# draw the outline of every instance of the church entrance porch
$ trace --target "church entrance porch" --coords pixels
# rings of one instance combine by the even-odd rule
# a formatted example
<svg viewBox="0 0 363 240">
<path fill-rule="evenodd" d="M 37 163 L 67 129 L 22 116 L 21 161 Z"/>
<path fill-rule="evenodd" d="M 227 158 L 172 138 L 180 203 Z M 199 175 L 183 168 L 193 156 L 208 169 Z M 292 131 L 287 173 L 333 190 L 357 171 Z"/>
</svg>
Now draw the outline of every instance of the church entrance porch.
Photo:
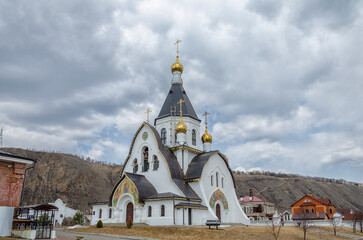
<svg viewBox="0 0 363 240">
<path fill-rule="evenodd" d="M 126 223 L 131 216 L 132 221 L 134 221 L 133 217 L 133 213 L 134 207 L 132 203 L 133 202 L 129 202 L 127 205 L 126 215 L 126 219 L 125 221 Z"/>
</svg>

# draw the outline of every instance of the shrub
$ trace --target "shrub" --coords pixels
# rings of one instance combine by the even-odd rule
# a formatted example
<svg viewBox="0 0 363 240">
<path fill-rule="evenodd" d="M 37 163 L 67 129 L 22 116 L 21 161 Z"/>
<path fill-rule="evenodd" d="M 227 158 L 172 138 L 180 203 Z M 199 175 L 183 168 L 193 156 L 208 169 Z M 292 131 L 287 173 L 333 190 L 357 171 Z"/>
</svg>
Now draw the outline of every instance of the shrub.
<svg viewBox="0 0 363 240">
<path fill-rule="evenodd" d="M 48 215 L 45 213 L 46 214 L 42 214 L 37 221 L 39 223 L 37 224 L 44 225 L 48 225 L 50 223 L 50 219 Z"/>
<path fill-rule="evenodd" d="M 131 228 L 133 224 L 133 222 L 131 216 L 130 216 L 127 221 L 127 228 L 130 229 L 131 229 Z"/>
<path fill-rule="evenodd" d="M 103 228 L 103 224 L 101 220 L 99 220 L 96 225 L 97 228 Z"/>
<path fill-rule="evenodd" d="M 75 225 L 74 222 L 73 218 L 71 217 L 67 217 L 63 219 L 62 225 L 65 226 L 71 226 Z"/>
<path fill-rule="evenodd" d="M 84 215 L 81 211 L 77 211 L 73 217 L 74 224 L 83 225 L 84 223 Z"/>
</svg>

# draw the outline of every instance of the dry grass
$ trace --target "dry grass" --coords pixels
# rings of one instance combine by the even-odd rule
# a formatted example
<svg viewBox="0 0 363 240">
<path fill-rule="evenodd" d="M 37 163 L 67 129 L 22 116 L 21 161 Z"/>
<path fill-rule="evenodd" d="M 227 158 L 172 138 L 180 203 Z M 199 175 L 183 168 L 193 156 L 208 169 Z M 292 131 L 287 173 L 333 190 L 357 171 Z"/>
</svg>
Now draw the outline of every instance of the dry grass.
<svg viewBox="0 0 363 240">
<path fill-rule="evenodd" d="M 348 227 L 337 227 L 337 232 L 340 232 L 349 234 L 358 236 L 363 237 L 363 233 L 360 232 L 360 228 L 358 228 L 356 229 L 356 233 L 353 233 L 353 229 Z M 314 226 L 314 228 L 316 228 L 326 230 L 332 232 L 333 232 L 333 227 L 331 226 L 332 227 L 326 226 Z"/>
<path fill-rule="evenodd" d="M 110 234 L 128 236 L 132 236 L 152 238 L 163 239 L 205 239 L 214 239 L 218 240 L 225 239 L 267 239 L 274 239 L 268 227 L 254 227 L 236 226 L 221 228 L 218 230 L 209 230 L 208 227 L 176 227 L 172 226 L 168 227 L 134 226 L 130 230 L 123 226 L 107 226 L 101 229 L 94 227 L 77 229 L 73 229 L 70 231 L 81 232 L 86 232 Z M 303 231 L 296 227 L 282 227 L 279 240 L 299 240 L 303 238 Z M 328 240 L 333 239 L 349 239 L 347 238 L 338 236 L 336 237 L 327 233 L 321 233 L 310 231 L 308 231 L 307 236 L 308 240 L 315 239 L 324 239 Z"/>
</svg>

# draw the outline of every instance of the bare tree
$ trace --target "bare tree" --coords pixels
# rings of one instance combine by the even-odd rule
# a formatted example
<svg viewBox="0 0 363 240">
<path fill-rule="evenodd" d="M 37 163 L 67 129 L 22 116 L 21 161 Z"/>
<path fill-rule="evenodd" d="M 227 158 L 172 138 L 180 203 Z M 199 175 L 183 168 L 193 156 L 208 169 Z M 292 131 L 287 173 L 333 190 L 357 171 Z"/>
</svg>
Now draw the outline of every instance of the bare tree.
<svg viewBox="0 0 363 240">
<path fill-rule="evenodd" d="M 274 240 L 278 240 L 280 232 L 282 225 L 281 220 L 279 224 L 275 224 L 275 222 L 273 219 L 271 222 L 271 226 L 269 223 L 268 226 L 269 228 L 268 229 L 269 233 L 276 239 Z"/>
<path fill-rule="evenodd" d="M 356 233 L 356 229 L 358 223 L 359 225 L 360 215 L 359 213 L 361 212 L 355 212 L 357 213 L 353 213 L 352 218 L 352 227 L 353 233 Z"/>
<path fill-rule="evenodd" d="M 356 221 L 355 226 L 355 228 L 357 224 L 358 225 L 360 229 L 361 234 L 363 231 L 363 212 L 358 211 L 358 212 L 355 213 L 355 216 L 353 222 L 354 220 Z"/>
<path fill-rule="evenodd" d="M 341 228 L 341 219 L 333 218 L 331 220 L 331 224 L 333 228 L 334 236 L 336 236 L 336 234 L 337 230 Z"/>
<path fill-rule="evenodd" d="M 301 216 L 301 219 L 297 222 L 297 226 L 303 230 L 304 234 L 304 240 L 306 240 L 306 238 L 307 230 L 311 228 L 312 226 L 312 222 L 311 222 L 309 217 L 308 214 L 304 213 L 299 215 Z"/>
</svg>

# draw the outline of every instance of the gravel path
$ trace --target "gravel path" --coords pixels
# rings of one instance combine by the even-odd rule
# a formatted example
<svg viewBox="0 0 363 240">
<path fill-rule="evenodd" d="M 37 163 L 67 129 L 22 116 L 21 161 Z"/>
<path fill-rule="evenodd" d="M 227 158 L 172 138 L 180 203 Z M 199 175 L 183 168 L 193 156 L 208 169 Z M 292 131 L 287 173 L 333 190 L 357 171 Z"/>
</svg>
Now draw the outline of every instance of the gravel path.
<svg viewBox="0 0 363 240">
<path fill-rule="evenodd" d="M 153 240 L 149 238 L 132 237 L 126 236 L 122 236 L 106 234 L 88 233 L 75 232 L 60 230 L 62 229 L 56 229 L 56 233 L 57 237 L 58 240 L 76 240 L 76 236 L 84 236 L 83 240 L 120 240 L 118 239 L 125 240 Z"/>
</svg>

